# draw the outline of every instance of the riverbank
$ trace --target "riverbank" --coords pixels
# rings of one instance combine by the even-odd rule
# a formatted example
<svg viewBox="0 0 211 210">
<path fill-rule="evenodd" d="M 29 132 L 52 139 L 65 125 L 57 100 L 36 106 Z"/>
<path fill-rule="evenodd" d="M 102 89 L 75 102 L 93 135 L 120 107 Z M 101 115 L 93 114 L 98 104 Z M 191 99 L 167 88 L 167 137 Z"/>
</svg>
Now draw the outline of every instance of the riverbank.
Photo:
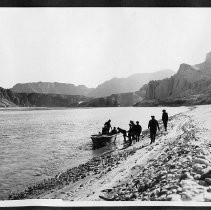
<svg viewBox="0 0 211 210">
<path fill-rule="evenodd" d="M 73 201 L 97 201 L 108 200 L 113 201 L 124 200 L 163 201 L 167 200 L 178 201 L 211 201 L 211 167 L 211 159 L 210 140 L 211 128 L 210 124 L 211 114 L 211 105 L 206 105 L 193 108 L 184 113 L 176 115 L 170 119 L 168 132 L 159 132 L 155 144 L 149 145 L 150 142 L 148 132 L 144 132 L 142 140 L 130 147 L 124 149 L 111 152 L 95 158 L 86 163 L 60 174 L 53 178 L 41 182 L 34 186 L 28 188 L 23 192 L 10 195 L 9 199 L 19 199 L 44 198 L 61 199 Z"/>
</svg>

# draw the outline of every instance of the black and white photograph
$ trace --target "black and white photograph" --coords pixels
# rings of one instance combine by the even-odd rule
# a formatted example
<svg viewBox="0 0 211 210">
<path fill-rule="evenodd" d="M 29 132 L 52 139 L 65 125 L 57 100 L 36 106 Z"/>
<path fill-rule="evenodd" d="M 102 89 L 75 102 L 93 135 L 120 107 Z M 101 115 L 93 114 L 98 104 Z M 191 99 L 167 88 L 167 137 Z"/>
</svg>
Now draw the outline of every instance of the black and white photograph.
<svg viewBox="0 0 211 210">
<path fill-rule="evenodd" d="M 78 205 L 87 202 L 99 206 L 103 204 L 122 205 L 126 204 L 133 205 L 185 205 L 193 203 L 211 205 L 211 152 L 211 8 L 126 7 L 122 8 L 90 7 L 50 7 L 14 8 L 0 7 L 0 203 L 19 201 L 25 202 L 47 200 L 50 205 L 56 201 L 61 205 Z"/>
</svg>

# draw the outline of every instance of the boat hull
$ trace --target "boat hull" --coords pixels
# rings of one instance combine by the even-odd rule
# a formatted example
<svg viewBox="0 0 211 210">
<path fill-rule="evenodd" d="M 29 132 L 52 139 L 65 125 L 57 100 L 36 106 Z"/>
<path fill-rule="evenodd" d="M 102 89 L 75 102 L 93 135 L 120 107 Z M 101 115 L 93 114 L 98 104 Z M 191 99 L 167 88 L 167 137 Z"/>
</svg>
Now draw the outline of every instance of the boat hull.
<svg viewBox="0 0 211 210">
<path fill-rule="evenodd" d="M 115 141 L 117 136 L 117 134 L 113 134 L 115 135 L 92 135 L 91 137 L 93 144 L 100 144 L 110 142 L 110 143 Z"/>
</svg>

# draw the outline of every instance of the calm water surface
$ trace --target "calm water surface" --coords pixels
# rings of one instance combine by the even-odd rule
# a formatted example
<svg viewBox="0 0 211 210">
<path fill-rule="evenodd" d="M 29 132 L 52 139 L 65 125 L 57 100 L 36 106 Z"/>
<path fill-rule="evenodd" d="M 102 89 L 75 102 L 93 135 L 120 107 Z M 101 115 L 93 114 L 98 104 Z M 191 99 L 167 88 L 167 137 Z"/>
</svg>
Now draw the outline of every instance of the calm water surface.
<svg viewBox="0 0 211 210">
<path fill-rule="evenodd" d="M 97 150 L 93 150 L 90 135 L 98 133 L 106 120 L 111 119 L 111 125 L 128 130 L 128 124 L 130 120 L 139 121 L 145 130 L 151 115 L 155 115 L 156 119 L 160 119 L 162 114 L 162 107 L 151 108 L 143 107 L 118 107 L 116 108 L 95 108 L 73 109 L 37 110 L 22 108 L 16 110 L 10 109 L 7 110 L 3 109 L 0 110 L 0 199 L 6 199 L 9 192 L 23 189 L 23 188 L 40 180 L 54 176 L 61 171 L 78 165 L 85 162 L 91 158 L 111 149 L 111 145 Z M 188 110 L 184 107 L 166 108 L 170 116 Z M 121 147 L 124 138 L 118 137 L 115 147 Z"/>
</svg>

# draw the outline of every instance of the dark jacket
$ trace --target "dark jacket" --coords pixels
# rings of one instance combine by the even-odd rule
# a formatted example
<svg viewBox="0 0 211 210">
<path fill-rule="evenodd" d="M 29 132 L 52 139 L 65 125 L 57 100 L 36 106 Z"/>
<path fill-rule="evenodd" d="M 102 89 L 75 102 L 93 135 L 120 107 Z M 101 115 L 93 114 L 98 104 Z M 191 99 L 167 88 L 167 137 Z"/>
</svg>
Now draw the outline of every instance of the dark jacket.
<svg viewBox="0 0 211 210">
<path fill-rule="evenodd" d="M 107 121 L 107 123 L 106 121 L 104 125 L 107 127 L 108 131 L 111 127 L 110 121 Z"/>
<path fill-rule="evenodd" d="M 136 125 L 135 128 L 136 128 L 136 132 L 140 134 L 142 132 L 142 128 L 141 125 Z"/>
<path fill-rule="evenodd" d="M 168 121 L 168 113 L 164 112 L 162 115 L 162 121 Z"/>
<path fill-rule="evenodd" d="M 156 132 L 158 128 L 158 130 L 160 130 L 159 125 L 157 120 L 153 119 L 152 119 L 149 121 L 148 128 L 150 128 L 150 132 Z"/>
<path fill-rule="evenodd" d="M 117 134 L 119 132 L 115 129 L 114 128 L 111 132 L 111 134 Z"/>
<path fill-rule="evenodd" d="M 123 133 L 121 134 L 126 135 L 127 131 L 123 129 L 119 128 L 118 129 L 117 127 L 118 133 Z"/>
</svg>

